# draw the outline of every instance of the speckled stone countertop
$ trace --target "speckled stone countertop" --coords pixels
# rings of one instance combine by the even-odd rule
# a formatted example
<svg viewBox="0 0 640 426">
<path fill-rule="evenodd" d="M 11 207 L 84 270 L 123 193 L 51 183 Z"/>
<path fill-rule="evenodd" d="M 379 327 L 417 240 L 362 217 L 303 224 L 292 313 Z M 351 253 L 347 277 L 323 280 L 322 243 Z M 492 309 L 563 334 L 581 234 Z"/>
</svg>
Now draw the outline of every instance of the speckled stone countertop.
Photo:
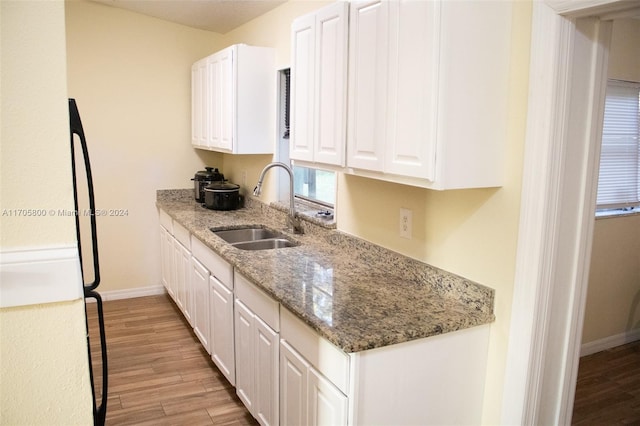
<svg viewBox="0 0 640 426">
<path fill-rule="evenodd" d="M 270 250 L 247 251 L 233 247 L 211 232 L 210 228 L 229 229 L 251 225 L 259 225 L 283 231 L 286 214 L 256 200 L 247 200 L 247 207 L 232 211 L 216 211 L 205 209 L 193 200 L 193 190 L 158 190 L 157 195 L 157 206 L 186 228 L 193 235 L 235 267 L 238 271 L 296 315 L 325 338 L 346 352 L 356 352 L 450 332 L 492 322 L 495 318 L 493 314 L 494 290 L 332 229 L 327 229 L 304 221 L 305 235 L 286 234 L 290 239 L 298 242 L 299 246 Z"/>
</svg>

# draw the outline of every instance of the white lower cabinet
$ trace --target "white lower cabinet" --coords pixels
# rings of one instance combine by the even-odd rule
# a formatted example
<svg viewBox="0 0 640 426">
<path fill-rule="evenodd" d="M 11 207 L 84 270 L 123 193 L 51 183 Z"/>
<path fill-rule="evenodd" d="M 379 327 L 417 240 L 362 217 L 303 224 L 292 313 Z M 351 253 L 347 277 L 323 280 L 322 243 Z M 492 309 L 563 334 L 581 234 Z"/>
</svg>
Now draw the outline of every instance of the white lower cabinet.
<svg viewBox="0 0 640 426">
<path fill-rule="evenodd" d="M 284 341 L 281 339 L 280 348 L 280 412 L 281 425 L 286 426 L 302 425 L 307 423 L 307 395 L 308 371 L 309 365 L 307 361 Z"/>
<path fill-rule="evenodd" d="M 210 342 L 209 298 L 209 272 L 196 258 L 192 256 L 191 261 L 191 288 L 193 292 L 193 326 L 194 332 L 208 353 L 211 353 Z"/>
<path fill-rule="evenodd" d="M 236 322 L 236 393 L 248 409 L 261 425 L 278 425 L 278 334 L 265 323 L 237 298 L 235 302 Z"/>
<path fill-rule="evenodd" d="M 327 341 L 285 308 L 281 308 L 280 355 L 281 382 L 280 387 L 281 421 L 283 425 L 402 425 L 481 424 L 481 419 L 489 334 L 489 324 L 436 336 L 354 353 L 347 354 Z"/>
<path fill-rule="evenodd" d="M 242 302 L 235 300 L 235 326 L 236 378 L 236 393 L 240 399 L 253 415 L 253 401 L 255 393 L 254 375 L 255 365 L 254 361 L 255 355 L 253 332 L 255 328 L 254 323 L 254 315 Z"/>
<path fill-rule="evenodd" d="M 193 315 L 194 311 L 193 300 L 193 290 L 191 280 L 191 248 L 190 235 L 188 230 L 178 223 L 174 222 L 172 227 L 173 231 L 173 240 L 174 254 L 173 258 L 174 266 L 174 277 L 173 288 L 175 296 L 174 300 L 191 326 L 194 327 L 194 320 Z"/>
<path fill-rule="evenodd" d="M 324 425 L 346 425 L 348 417 L 348 398 L 338 388 L 315 369 L 294 349 L 285 340 L 280 341 L 280 391 L 281 425 L 288 426 L 305 425 L 309 426 Z"/>
<path fill-rule="evenodd" d="M 162 284 L 171 298 L 175 300 L 175 296 L 173 286 L 174 278 L 173 257 L 174 253 L 173 244 L 173 238 L 170 232 L 162 225 L 160 227 L 160 242 L 161 264 L 161 278 Z"/>
<path fill-rule="evenodd" d="M 191 254 L 189 250 L 176 239 L 174 239 L 174 259 L 175 266 L 174 289 L 175 296 L 174 299 L 176 303 L 189 323 L 193 326 L 193 320 L 192 316 L 193 308 L 191 296 L 192 287 L 190 282 Z"/>
<path fill-rule="evenodd" d="M 174 284 L 175 278 L 174 256 L 173 239 L 173 220 L 167 213 L 160 209 L 159 211 L 160 233 L 161 272 L 161 281 L 168 294 L 175 300 Z"/>
<path fill-rule="evenodd" d="M 178 223 L 174 223 L 170 216 L 160 209 L 160 220 L 161 224 L 160 229 L 161 269 L 162 283 L 168 293 L 182 312 L 189 324 L 193 326 L 192 312 L 193 310 L 191 292 L 190 272 L 191 268 L 190 236 L 188 231 Z"/>
<path fill-rule="evenodd" d="M 194 261 L 193 280 L 199 291 L 194 292 L 197 322 L 194 330 L 200 339 L 208 341 L 206 347 L 212 359 L 231 384 L 235 384 L 235 370 L 233 288 L 233 267 L 196 238 L 192 237 L 191 242 L 192 252 Z"/>
<path fill-rule="evenodd" d="M 234 305 L 233 291 L 225 286 L 219 279 L 212 275 L 209 279 L 210 312 L 211 332 L 210 346 L 212 359 L 217 366 L 230 383 L 235 386 L 236 381 L 235 372 L 234 324 Z"/>
<path fill-rule="evenodd" d="M 236 363 L 236 393 L 251 413 L 262 426 L 279 424 L 279 396 L 278 392 L 279 364 L 279 348 L 278 344 L 279 336 L 279 304 L 249 282 L 241 275 L 236 273 L 234 278 L 236 298 L 235 303 L 235 341 Z"/>
<path fill-rule="evenodd" d="M 309 368 L 308 393 L 308 425 L 346 425 L 348 412 L 348 398 L 328 380 L 312 367 Z"/>
</svg>

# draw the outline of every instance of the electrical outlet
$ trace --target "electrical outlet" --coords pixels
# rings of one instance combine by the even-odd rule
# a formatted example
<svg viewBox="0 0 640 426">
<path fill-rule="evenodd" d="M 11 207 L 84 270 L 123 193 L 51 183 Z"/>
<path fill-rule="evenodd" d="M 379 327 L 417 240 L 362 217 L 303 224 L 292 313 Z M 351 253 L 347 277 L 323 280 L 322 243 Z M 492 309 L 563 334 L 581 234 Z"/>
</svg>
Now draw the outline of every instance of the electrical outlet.
<svg viewBox="0 0 640 426">
<path fill-rule="evenodd" d="M 412 210 L 403 208 L 400 208 L 400 237 L 408 239 L 412 239 Z"/>
<path fill-rule="evenodd" d="M 246 170 L 242 170 L 241 173 L 241 184 L 242 186 L 246 186 L 247 174 Z"/>
</svg>

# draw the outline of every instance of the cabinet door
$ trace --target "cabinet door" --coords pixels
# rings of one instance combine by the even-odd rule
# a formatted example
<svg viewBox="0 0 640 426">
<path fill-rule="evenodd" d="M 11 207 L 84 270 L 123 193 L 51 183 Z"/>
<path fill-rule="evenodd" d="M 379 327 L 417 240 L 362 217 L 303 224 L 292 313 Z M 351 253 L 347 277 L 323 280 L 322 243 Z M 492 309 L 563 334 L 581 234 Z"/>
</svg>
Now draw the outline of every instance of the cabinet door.
<svg viewBox="0 0 640 426">
<path fill-rule="evenodd" d="M 207 66 L 207 60 L 203 59 L 193 64 L 192 69 L 192 144 L 195 146 L 201 146 L 206 147 L 208 144 L 209 133 L 208 126 L 209 122 L 208 118 L 209 110 L 208 97 L 207 93 L 209 85 Z"/>
<path fill-rule="evenodd" d="M 291 116 L 290 159 L 313 161 L 314 115 L 315 73 L 315 15 L 307 15 L 296 19 L 292 22 L 292 35 L 291 90 Z"/>
<path fill-rule="evenodd" d="M 255 346 L 255 363 L 256 367 L 255 374 L 255 389 L 256 391 L 254 403 L 255 416 L 262 426 L 279 425 L 279 399 L 278 386 L 279 382 L 278 377 L 279 368 L 278 347 L 278 334 L 258 317 L 258 316 L 254 316 L 254 322 L 255 328 L 254 332 Z"/>
<path fill-rule="evenodd" d="M 216 148 L 222 145 L 222 110 L 223 106 L 222 101 L 222 77 L 220 56 L 216 54 L 207 58 L 207 73 L 208 93 L 205 95 L 209 105 L 208 114 L 205 118 L 209 124 L 209 137 L 207 143 L 208 147 Z"/>
<path fill-rule="evenodd" d="M 383 171 L 384 152 L 386 135 L 386 120 L 388 71 L 388 36 L 389 2 L 378 0 L 374 1 L 356 1 L 350 3 L 349 32 L 349 93 L 347 147 L 348 155 L 347 166 L 355 168 L 377 171 Z"/>
<path fill-rule="evenodd" d="M 234 135 L 236 114 L 235 107 L 235 98 L 236 84 L 234 70 L 234 48 L 228 48 L 219 53 L 220 71 L 220 87 L 219 92 L 221 99 L 221 108 L 220 125 L 221 129 L 218 147 L 224 150 L 232 151 L 234 147 Z"/>
<path fill-rule="evenodd" d="M 316 14 L 315 25 L 315 59 L 316 80 L 315 89 L 315 115 L 316 119 L 314 141 L 314 160 L 321 163 L 345 166 L 346 111 L 347 54 L 349 4 L 345 2 L 337 2 L 319 10 Z"/>
<path fill-rule="evenodd" d="M 433 180 L 435 176 L 436 127 L 435 122 L 438 97 L 438 63 L 440 28 L 440 9 L 439 2 L 416 1 L 402 1 L 389 3 L 390 21 L 389 90 L 387 140 L 384 171 L 387 173 Z"/>
<path fill-rule="evenodd" d="M 210 280 L 210 299 L 211 321 L 211 355 L 214 362 L 232 385 L 235 385 L 235 364 L 234 331 L 233 292 L 227 288 L 215 277 L 211 275 Z"/>
<path fill-rule="evenodd" d="M 209 91 L 207 96 L 209 104 L 209 114 L 207 118 L 209 122 L 209 133 L 208 146 L 220 150 L 226 150 L 231 151 L 233 147 L 234 103 L 233 99 L 234 95 L 233 52 L 233 48 L 227 48 L 207 58 L 207 79 Z"/>
<path fill-rule="evenodd" d="M 308 381 L 307 372 L 309 365 L 299 354 L 284 341 L 280 341 L 280 417 L 282 426 L 297 426 L 306 424 L 307 420 L 307 383 Z"/>
<path fill-rule="evenodd" d="M 254 354 L 254 314 L 239 300 L 235 298 L 235 308 L 234 312 L 235 322 L 235 342 L 236 364 L 236 392 L 238 396 L 243 403 L 252 414 L 254 413 L 254 398 L 255 394 L 254 373 L 255 369 L 254 364 L 255 355 Z"/>
<path fill-rule="evenodd" d="M 310 426 L 323 425 L 346 425 L 348 414 L 348 399 L 342 392 L 312 367 L 308 368 L 308 416 L 306 424 Z"/>
<path fill-rule="evenodd" d="M 177 305 L 181 310 L 187 319 L 191 322 L 191 312 L 192 312 L 190 300 L 191 293 L 188 291 L 190 288 L 189 281 L 191 254 L 189 250 L 176 239 L 174 241 L 175 249 L 174 256 L 175 254 L 176 271 L 174 285 L 175 300 Z"/>
<path fill-rule="evenodd" d="M 210 353 L 209 310 L 209 271 L 196 259 L 192 257 L 191 262 L 192 266 L 191 273 L 191 288 L 193 292 L 194 310 L 192 314 L 194 319 L 193 324 L 195 333 L 205 349 Z"/>
<path fill-rule="evenodd" d="M 175 297 L 172 286 L 174 272 L 173 255 L 174 251 L 173 246 L 173 241 L 172 237 L 166 229 L 161 226 L 160 229 L 160 233 L 161 265 L 162 283 L 170 296 L 175 299 Z"/>
</svg>

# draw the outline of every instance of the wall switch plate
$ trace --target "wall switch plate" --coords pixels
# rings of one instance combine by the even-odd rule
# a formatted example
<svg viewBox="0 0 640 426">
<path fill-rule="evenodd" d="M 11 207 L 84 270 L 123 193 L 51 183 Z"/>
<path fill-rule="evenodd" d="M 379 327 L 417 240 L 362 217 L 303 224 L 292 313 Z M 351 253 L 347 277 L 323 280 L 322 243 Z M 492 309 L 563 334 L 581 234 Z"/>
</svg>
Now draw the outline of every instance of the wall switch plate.
<svg viewBox="0 0 640 426">
<path fill-rule="evenodd" d="M 400 237 L 410 239 L 412 238 L 412 210 L 403 208 L 400 208 Z"/>
</svg>

